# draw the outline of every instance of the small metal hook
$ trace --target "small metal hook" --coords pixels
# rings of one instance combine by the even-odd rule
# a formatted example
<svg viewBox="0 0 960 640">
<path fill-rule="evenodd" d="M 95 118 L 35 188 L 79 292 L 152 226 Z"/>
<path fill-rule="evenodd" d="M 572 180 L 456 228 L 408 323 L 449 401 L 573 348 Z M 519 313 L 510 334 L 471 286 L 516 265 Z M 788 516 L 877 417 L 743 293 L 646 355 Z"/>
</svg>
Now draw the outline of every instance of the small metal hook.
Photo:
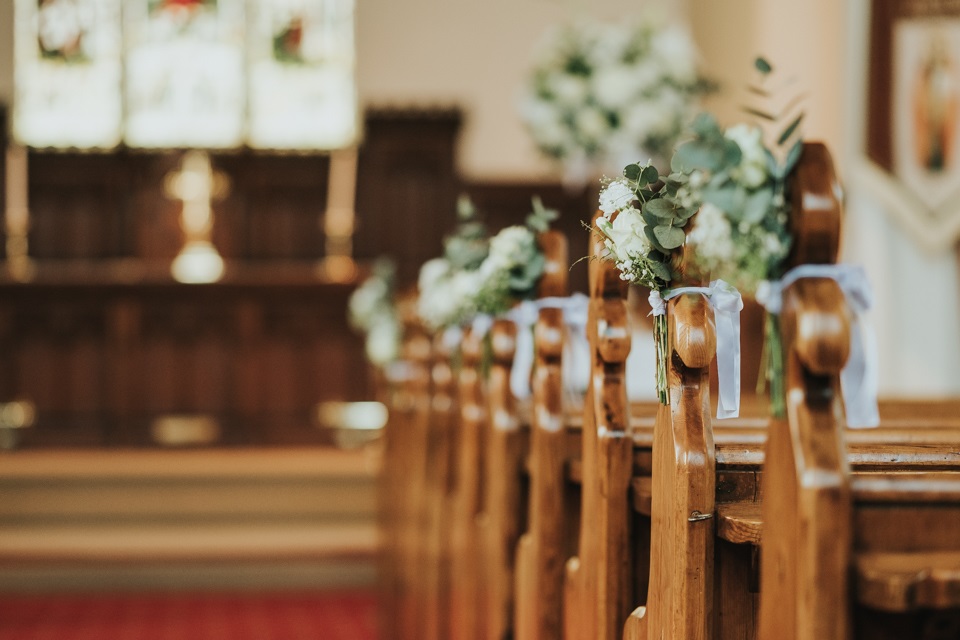
<svg viewBox="0 0 960 640">
<path fill-rule="evenodd" d="M 714 514 L 712 512 L 704 514 L 697 510 L 694 510 L 691 515 L 688 519 L 689 522 L 696 522 L 706 520 L 712 518 Z"/>
</svg>

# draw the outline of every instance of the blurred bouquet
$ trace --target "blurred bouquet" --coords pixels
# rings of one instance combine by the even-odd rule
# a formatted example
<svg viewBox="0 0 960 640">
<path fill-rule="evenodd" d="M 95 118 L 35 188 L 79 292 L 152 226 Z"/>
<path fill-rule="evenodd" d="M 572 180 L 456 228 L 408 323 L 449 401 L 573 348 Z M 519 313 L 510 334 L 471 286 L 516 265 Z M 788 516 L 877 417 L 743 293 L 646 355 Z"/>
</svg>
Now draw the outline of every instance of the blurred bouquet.
<svg viewBox="0 0 960 640">
<path fill-rule="evenodd" d="M 558 212 L 545 208 L 537 197 L 533 199 L 533 207 L 524 224 L 506 227 L 490 239 L 468 199 L 461 199 L 458 213 L 461 222 L 456 233 L 446 239 L 444 256 L 426 262 L 421 269 L 418 284 L 420 295 L 418 306 L 419 315 L 427 327 L 434 330 L 467 322 L 478 314 L 496 315 L 506 312 L 517 302 L 535 297 L 537 285 L 545 267 L 545 258 L 537 242 L 537 233 L 546 231 Z"/>
<path fill-rule="evenodd" d="M 380 259 L 375 262 L 371 276 L 353 292 L 348 303 L 348 321 L 354 330 L 365 335 L 365 349 L 367 357 L 373 364 L 382 367 L 398 358 L 401 336 L 401 329 L 398 315 L 394 303 L 395 265 L 387 259 Z"/>
<path fill-rule="evenodd" d="M 564 164 L 568 178 L 584 181 L 598 164 L 611 163 L 621 166 L 637 158 L 667 159 L 693 112 L 696 98 L 712 87 L 697 71 L 697 54 L 687 31 L 677 26 L 661 27 L 648 22 L 632 27 L 617 25 L 568 25 L 550 32 L 535 54 L 534 67 L 521 109 L 523 118 L 540 151 Z"/>
</svg>

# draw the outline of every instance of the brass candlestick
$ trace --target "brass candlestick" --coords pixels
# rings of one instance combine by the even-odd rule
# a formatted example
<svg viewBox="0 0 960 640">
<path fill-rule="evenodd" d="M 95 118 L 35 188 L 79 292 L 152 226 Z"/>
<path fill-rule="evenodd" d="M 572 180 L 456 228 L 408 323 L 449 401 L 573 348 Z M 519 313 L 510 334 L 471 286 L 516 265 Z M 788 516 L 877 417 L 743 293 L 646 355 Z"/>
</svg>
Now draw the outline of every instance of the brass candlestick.
<svg viewBox="0 0 960 640">
<path fill-rule="evenodd" d="M 180 222 L 185 238 L 184 246 L 171 264 L 171 273 L 177 281 L 187 283 L 200 283 L 215 282 L 223 276 L 224 262 L 211 240 L 213 225 L 212 201 L 226 196 L 229 190 L 229 180 L 221 173 L 212 171 L 209 155 L 204 151 L 192 150 L 185 153 L 179 170 L 168 174 L 165 181 L 165 191 L 168 198 L 182 200 L 182 210 Z"/>
</svg>

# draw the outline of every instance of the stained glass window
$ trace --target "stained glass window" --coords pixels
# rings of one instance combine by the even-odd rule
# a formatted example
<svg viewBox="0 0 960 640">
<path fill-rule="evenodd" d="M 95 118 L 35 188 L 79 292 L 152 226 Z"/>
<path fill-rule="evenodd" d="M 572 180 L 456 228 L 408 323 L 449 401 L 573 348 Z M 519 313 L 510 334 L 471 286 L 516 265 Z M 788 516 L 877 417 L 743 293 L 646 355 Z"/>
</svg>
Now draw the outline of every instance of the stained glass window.
<svg viewBox="0 0 960 640">
<path fill-rule="evenodd" d="M 15 138 L 25 144 L 36 147 L 77 148 L 111 148 L 120 142 L 122 123 L 121 79 L 122 40 L 121 31 L 121 0 L 16 0 L 14 33 L 15 83 L 13 129 Z"/>
<path fill-rule="evenodd" d="M 255 148 L 306 150 L 334 149 L 351 145 L 358 136 L 357 100 L 355 81 L 354 0 L 15 0 L 15 101 L 14 132 L 18 141 L 34 147 L 112 148 L 122 141 L 135 148 L 230 148 L 247 144 Z"/>
<path fill-rule="evenodd" d="M 353 0 L 253 0 L 251 6 L 249 43 L 250 85 L 249 143 L 252 147 L 298 149 L 343 147 L 353 142 L 357 134 L 357 105 L 354 81 L 354 53 Z"/>
</svg>

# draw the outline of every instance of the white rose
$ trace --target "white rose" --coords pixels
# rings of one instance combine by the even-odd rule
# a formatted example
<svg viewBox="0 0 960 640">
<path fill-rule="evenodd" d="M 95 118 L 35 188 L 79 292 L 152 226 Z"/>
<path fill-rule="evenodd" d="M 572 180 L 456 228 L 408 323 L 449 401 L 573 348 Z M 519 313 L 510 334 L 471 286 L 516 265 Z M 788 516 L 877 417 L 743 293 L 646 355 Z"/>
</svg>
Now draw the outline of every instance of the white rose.
<svg viewBox="0 0 960 640">
<path fill-rule="evenodd" d="M 446 276 L 450 269 L 450 265 L 448 261 L 442 258 L 436 258 L 428 261 L 421 267 L 418 279 L 418 287 L 421 292 L 428 291 L 442 278 Z"/>
<path fill-rule="evenodd" d="M 651 49 L 660 60 L 661 67 L 668 76 L 683 84 L 693 83 L 696 79 L 696 50 L 688 31 L 675 25 L 661 30 L 654 35 L 651 44 Z"/>
<path fill-rule="evenodd" d="M 694 219 L 694 228 L 687 233 L 687 241 L 696 248 L 699 257 L 720 261 L 732 261 L 736 248 L 732 239 L 732 229 L 728 219 L 723 211 L 711 203 L 707 202 L 702 205 Z"/>
<path fill-rule="evenodd" d="M 605 114 L 595 107 L 586 107 L 577 112 L 575 119 L 575 126 L 582 140 L 586 142 L 601 146 L 610 131 L 610 123 Z"/>
<path fill-rule="evenodd" d="M 612 110 L 617 110 L 629 105 L 636 95 L 637 91 L 636 74 L 634 68 L 625 65 L 618 64 L 602 66 L 598 69 L 592 78 L 592 92 L 596 101 L 600 106 Z"/>
<path fill-rule="evenodd" d="M 630 187 L 623 181 L 618 179 L 608 184 L 606 188 L 601 192 L 599 199 L 599 207 L 602 212 L 608 216 L 625 207 L 634 200 L 636 196 Z"/>
<path fill-rule="evenodd" d="M 638 209 L 631 207 L 627 207 L 621 211 L 605 231 L 615 245 L 614 251 L 618 261 L 628 262 L 638 255 L 642 255 L 649 251 L 649 244 L 644 233 L 645 224 Z"/>
<path fill-rule="evenodd" d="M 735 142 L 741 150 L 742 156 L 740 164 L 730 173 L 734 180 L 746 187 L 752 189 L 760 187 L 767 179 L 767 160 L 762 141 L 762 131 L 758 128 L 742 124 L 728 128 L 724 135 Z"/>
<path fill-rule="evenodd" d="M 580 76 L 573 75 L 563 72 L 551 74 L 547 81 L 547 85 L 559 104 L 575 109 L 581 107 L 585 101 L 589 91 L 589 87 L 585 78 Z"/>
</svg>

